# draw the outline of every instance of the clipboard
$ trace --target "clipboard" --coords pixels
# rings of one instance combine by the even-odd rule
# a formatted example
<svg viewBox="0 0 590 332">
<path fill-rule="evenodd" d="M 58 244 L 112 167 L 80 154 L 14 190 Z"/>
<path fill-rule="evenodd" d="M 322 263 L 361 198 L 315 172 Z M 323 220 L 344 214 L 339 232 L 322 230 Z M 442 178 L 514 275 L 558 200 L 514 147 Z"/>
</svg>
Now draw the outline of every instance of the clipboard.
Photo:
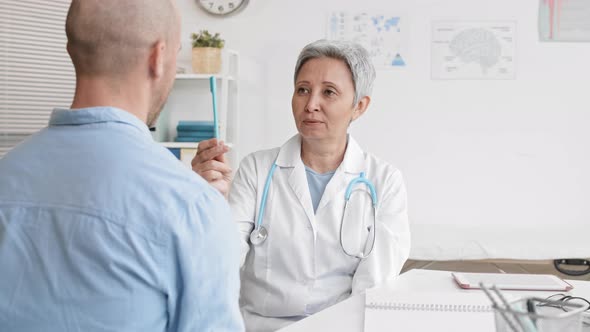
<svg viewBox="0 0 590 332">
<path fill-rule="evenodd" d="M 463 289 L 480 289 L 479 283 L 486 285 L 495 285 L 497 288 L 507 290 L 525 290 L 548 291 L 569 291 L 573 289 L 573 286 L 557 276 L 546 274 L 518 274 L 496 273 L 473 273 L 453 272 L 451 274 L 456 283 Z"/>
</svg>

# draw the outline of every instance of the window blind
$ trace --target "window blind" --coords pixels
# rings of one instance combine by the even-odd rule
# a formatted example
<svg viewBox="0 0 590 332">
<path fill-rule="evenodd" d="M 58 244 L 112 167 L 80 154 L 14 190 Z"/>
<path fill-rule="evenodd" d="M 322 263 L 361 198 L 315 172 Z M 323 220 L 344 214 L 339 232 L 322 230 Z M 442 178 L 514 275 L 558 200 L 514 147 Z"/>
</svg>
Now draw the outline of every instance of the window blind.
<svg viewBox="0 0 590 332">
<path fill-rule="evenodd" d="M 70 107 L 75 87 L 75 73 L 66 50 L 65 20 L 71 0 L 0 0 L 0 158 L 9 150 L 28 136 L 46 126 L 52 109 L 56 107 Z"/>
</svg>

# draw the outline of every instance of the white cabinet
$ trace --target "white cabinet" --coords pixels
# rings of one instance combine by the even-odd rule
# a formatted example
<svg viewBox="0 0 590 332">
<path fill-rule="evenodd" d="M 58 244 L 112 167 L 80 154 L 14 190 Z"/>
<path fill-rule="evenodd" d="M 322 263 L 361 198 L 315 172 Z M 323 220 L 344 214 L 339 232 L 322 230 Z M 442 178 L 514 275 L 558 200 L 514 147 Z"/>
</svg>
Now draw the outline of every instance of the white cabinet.
<svg viewBox="0 0 590 332">
<path fill-rule="evenodd" d="M 216 78 L 217 94 L 217 104 L 219 131 L 220 139 L 226 142 L 231 148 L 229 156 L 231 167 L 236 170 L 239 159 L 239 154 L 236 143 L 239 126 L 238 78 L 239 60 L 238 53 L 230 50 L 222 50 L 222 71 L 217 74 L 177 74 L 175 82 L 167 102 L 161 114 L 153 134 L 154 138 L 168 148 L 176 150 L 181 161 L 190 167 L 190 162 L 196 151 L 198 143 L 173 142 L 177 135 L 176 128 L 179 121 L 213 121 L 213 108 L 209 80 L 212 75 Z"/>
</svg>

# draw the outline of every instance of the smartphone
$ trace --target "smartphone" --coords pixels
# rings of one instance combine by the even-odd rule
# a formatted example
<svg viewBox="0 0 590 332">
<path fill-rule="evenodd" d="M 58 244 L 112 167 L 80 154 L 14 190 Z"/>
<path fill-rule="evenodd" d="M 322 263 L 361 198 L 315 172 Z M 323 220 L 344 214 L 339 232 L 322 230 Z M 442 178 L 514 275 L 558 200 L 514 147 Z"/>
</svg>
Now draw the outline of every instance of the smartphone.
<svg viewBox="0 0 590 332">
<path fill-rule="evenodd" d="M 574 288 L 573 286 L 557 276 L 545 274 L 518 274 L 496 273 L 473 273 L 453 272 L 452 275 L 457 284 L 464 289 L 480 289 L 480 283 L 491 286 L 494 285 L 499 289 L 512 290 L 535 290 L 558 291 L 568 291 Z"/>
</svg>

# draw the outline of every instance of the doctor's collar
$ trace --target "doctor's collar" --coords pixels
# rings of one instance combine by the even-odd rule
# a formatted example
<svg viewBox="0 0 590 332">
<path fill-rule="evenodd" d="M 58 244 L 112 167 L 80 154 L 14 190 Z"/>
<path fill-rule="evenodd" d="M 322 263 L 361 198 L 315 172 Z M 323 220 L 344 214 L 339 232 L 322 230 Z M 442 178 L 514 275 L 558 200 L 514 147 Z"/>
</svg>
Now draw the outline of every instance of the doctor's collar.
<svg viewBox="0 0 590 332">
<path fill-rule="evenodd" d="M 347 145 L 343 160 L 338 169 L 348 173 L 352 173 L 357 174 L 365 170 L 365 154 L 356 141 L 349 133 L 347 136 Z M 298 133 L 282 145 L 275 162 L 280 167 L 294 167 L 299 164 L 303 164 L 301 157 L 301 136 Z"/>
</svg>

